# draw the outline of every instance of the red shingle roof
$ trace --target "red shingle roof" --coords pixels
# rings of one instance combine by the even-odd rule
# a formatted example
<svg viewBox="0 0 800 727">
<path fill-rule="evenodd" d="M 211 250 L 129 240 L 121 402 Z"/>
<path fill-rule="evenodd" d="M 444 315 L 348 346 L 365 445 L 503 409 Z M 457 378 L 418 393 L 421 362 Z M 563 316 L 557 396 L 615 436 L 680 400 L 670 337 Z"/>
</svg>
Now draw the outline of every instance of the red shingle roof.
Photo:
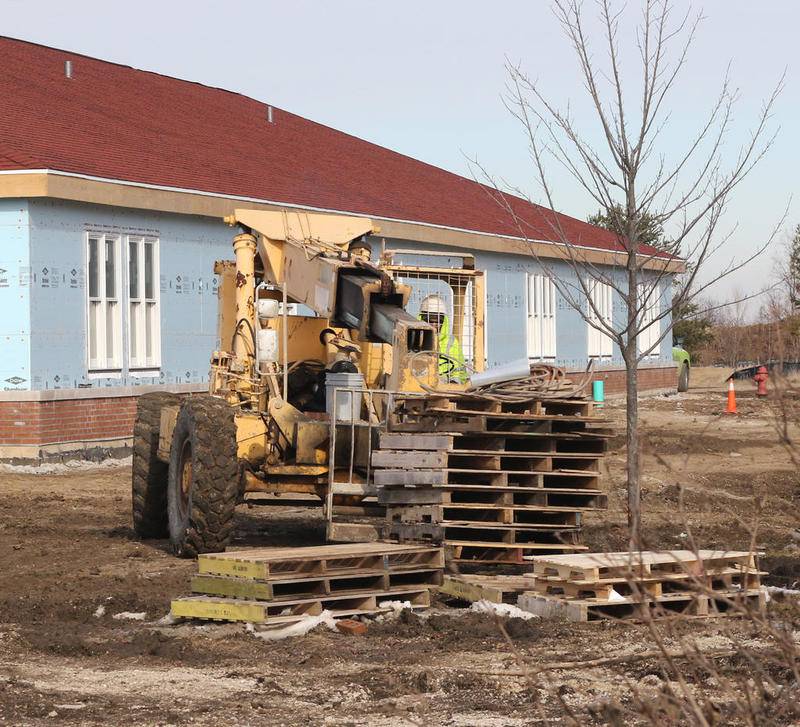
<svg viewBox="0 0 800 727">
<path fill-rule="evenodd" d="M 492 197 L 493 192 L 473 181 L 279 109 L 273 111 L 274 124 L 267 121 L 267 105 L 238 94 L 10 38 L 0 37 L 0 98 L 4 99 L 0 122 L 0 170 L 47 169 L 113 179 L 265 200 L 519 237 L 519 227 Z M 526 222 L 529 239 L 558 240 L 553 213 L 514 197 L 507 197 L 518 215 Z M 561 214 L 558 223 L 573 243 L 597 248 L 618 249 L 614 234 Z M 65 77 L 66 60 L 72 60 L 72 78 Z"/>
</svg>

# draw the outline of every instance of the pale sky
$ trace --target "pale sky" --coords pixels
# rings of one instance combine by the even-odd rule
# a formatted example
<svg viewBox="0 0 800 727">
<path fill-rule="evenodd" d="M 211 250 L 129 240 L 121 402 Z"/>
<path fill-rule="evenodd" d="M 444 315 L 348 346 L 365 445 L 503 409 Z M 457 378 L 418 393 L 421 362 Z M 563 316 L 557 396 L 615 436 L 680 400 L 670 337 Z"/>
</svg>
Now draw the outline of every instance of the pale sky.
<svg viewBox="0 0 800 727">
<path fill-rule="evenodd" d="M 594 125 L 591 115 L 582 116 L 584 98 L 573 54 L 546 1 L 496 2 L 461 0 L 382 2 L 361 0 L 313 1 L 189 0 L 125 3 L 90 0 L 0 0 L 0 33 L 242 93 L 433 164 L 469 176 L 467 157 L 477 157 L 492 173 L 523 188 L 540 201 L 522 130 L 500 101 L 506 81 L 505 56 L 519 62 L 558 103 L 572 102 L 579 124 Z M 718 264 L 746 253 L 770 232 L 790 202 L 784 233 L 800 222 L 800 193 L 800 159 L 800 63 L 796 62 L 800 4 L 791 0 L 715 0 L 700 8 L 705 16 L 671 106 L 671 126 L 660 149 L 668 156 L 679 152 L 716 93 L 728 63 L 741 97 L 728 143 L 731 153 L 744 141 L 761 102 L 786 69 L 786 87 L 777 105 L 773 125 L 782 127 L 772 151 L 732 197 L 725 222 L 739 225 Z M 572 180 L 553 167 L 557 207 L 562 211 L 584 219 L 596 209 Z M 750 292 L 765 284 L 773 269 L 769 253 L 717 288 L 717 297 L 729 296 L 736 288 Z M 627 50 L 633 49 L 629 31 L 621 39 Z M 628 11 L 638 11 L 638 0 L 627 0 Z M 677 11 L 688 6 L 676 0 Z"/>
</svg>

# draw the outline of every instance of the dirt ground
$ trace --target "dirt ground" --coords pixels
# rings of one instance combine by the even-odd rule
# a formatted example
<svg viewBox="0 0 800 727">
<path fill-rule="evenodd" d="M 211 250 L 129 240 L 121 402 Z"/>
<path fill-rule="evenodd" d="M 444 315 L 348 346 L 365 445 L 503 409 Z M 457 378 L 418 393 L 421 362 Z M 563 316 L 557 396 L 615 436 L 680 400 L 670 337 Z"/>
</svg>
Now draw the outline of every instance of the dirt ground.
<svg viewBox="0 0 800 727">
<path fill-rule="evenodd" d="M 276 643 L 264 643 L 240 625 L 159 624 L 174 596 L 186 594 L 193 563 L 172 558 L 163 542 L 137 543 L 130 528 L 128 465 L 39 474 L 2 469 L 0 476 L 0 721 L 6 724 L 225 725 L 517 725 L 561 723 L 572 712 L 577 723 L 622 723 L 611 705 L 628 701 L 631 681 L 658 694 L 664 677 L 652 660 L 612 667 L 555 670 L 535 681 L 521 675 L 525 666 L 634 653 L 652 648 L 646 626 L 603 622 L 587 624 L 497 619 L 440 602 L 426 619 L 406 614 L 394 620 L 371 624 L 365 636 L 352 637 L 324 630 Z M 678 396 L 642 398 L 644 447 L 644 530 L 650 547 L 678 548 L 694 539 L 698 547 L 747 548 L 752 541 L 767 554 L 762 563 L 772 574 L 767 582 L 788 588 L 800 581 L 799 474 L 773 425 L 767 405 L 740 386 L 739 417 L 723 417 L 724 388 L 714 385 Z M 323 541 L 324 526 L 316 510 L 243 509 L 235 544 L 317 544 Z M 621 436 L 610 452 L 604 484 L 610 495 L 610 510 L 588 519 L 583 538 L 593 550 L 614 550 L 626 547 Z M 666 639 L 670 643 L 685 633 L 713 649 L 760 637 L 741 619 L 688 621 Z M 605 411 L 622 427 L 623 409 L 620 401 L 609 403 Z M 789 609 L 789 628 L 800 629 L 798 613 Z M 144 620 L 114 617 L 126 613 L 145 613 Z M 708 674 L 688 673 L 699 685 Z M 730 664 L 744 675 L 751 666 Z"/>
</svg>

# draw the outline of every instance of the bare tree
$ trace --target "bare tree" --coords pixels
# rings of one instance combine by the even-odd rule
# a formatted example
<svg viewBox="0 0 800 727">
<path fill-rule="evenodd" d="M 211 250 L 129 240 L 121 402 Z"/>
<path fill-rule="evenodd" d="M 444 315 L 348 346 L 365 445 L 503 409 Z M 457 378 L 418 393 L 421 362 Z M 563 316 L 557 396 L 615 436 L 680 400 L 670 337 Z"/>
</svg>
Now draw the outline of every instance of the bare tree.
<svg viewBox="0 0 800 727">
<path fill-rule="evenodd" d="M 626 423 L 628 522 L 632 546 L 640 546 L 640 445 L 638 431 L 638 368 L 668 334 L 671 309 L 685 304 L 715 283 L 747 265 L 769 245 L 780 224 L 746 255 L 736 259 L 725 252 L 735 228 L 723 230 L 722 217 L 733 191 L 764 156 L 778 132 L 770 130 L 772 111 L 783 84 L 782 78 L 765 101 L 743 145 L 726 161 L 725 142 L 731 131 L 737 93 L 726 74 L 718 94 L 683 150 L 660 150 L 663 132 L 670 122 L 669 107 L 701 19 L 688 13 L 676 18 L 670 0 L 645 0 L 636 32 L 635 92 L 629 96 L 630 85 L 624 80 L 619 25 L 627 9 L 615 6 L 613 0 L 597 0 L 604 61 L 595 54 L 581 0 L 555 0 L 553 9 L 575 53 L 594 122 L 599 126 L 601 143 L 589 142 L 590 128 L 577 121 L 569 107 L 559 108 L 520 66 L 509 62 L 506 105 L 524 128 L 550 232 L 546 239 L 557 242 L 542 256 L 542 231 L 519 198 L 534 201 L 519 189 L 499 182 L 478 161 L 473 164 L 499 205 L 510 215 L 530 250 L 567 304 L 580 313 L 588 325 L 618 346 L 626 369 L 627 416 Z M 555 213 L 556 205 L 549 175 L 551 164 L 561 165 L 607 218 L 614 237 L 613 265 L 603 263 L 569 234 L 563 217 Z M 670 250 L 653 248 L 643 242 L 648 225 L 661 225 L 668 232 Z M 624 315 L 616 321 L 598 301 L 599 284 L 621 301 Z M 670 303 L 672 290 L 662 283 L 683 270 L 686 280 Z M 559 274 L 559 260 L 568 264 L 571 275 Z"/>
</svg>

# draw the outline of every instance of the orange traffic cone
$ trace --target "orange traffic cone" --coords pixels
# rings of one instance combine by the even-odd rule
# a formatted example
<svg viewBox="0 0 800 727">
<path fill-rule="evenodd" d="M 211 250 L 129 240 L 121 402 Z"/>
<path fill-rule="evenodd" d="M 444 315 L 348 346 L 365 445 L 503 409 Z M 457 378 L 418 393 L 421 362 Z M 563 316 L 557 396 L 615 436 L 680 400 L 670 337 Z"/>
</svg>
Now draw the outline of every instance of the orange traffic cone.
<svg viewBox="0 0 800 727">
<path fill-rule="evenodd" d="M 727 399 L 727 404 L 725 412 L 727 414 L 737 414 L 736 398 L 733 378 L 729 379 L 729 383 Z"/>
</svg>

